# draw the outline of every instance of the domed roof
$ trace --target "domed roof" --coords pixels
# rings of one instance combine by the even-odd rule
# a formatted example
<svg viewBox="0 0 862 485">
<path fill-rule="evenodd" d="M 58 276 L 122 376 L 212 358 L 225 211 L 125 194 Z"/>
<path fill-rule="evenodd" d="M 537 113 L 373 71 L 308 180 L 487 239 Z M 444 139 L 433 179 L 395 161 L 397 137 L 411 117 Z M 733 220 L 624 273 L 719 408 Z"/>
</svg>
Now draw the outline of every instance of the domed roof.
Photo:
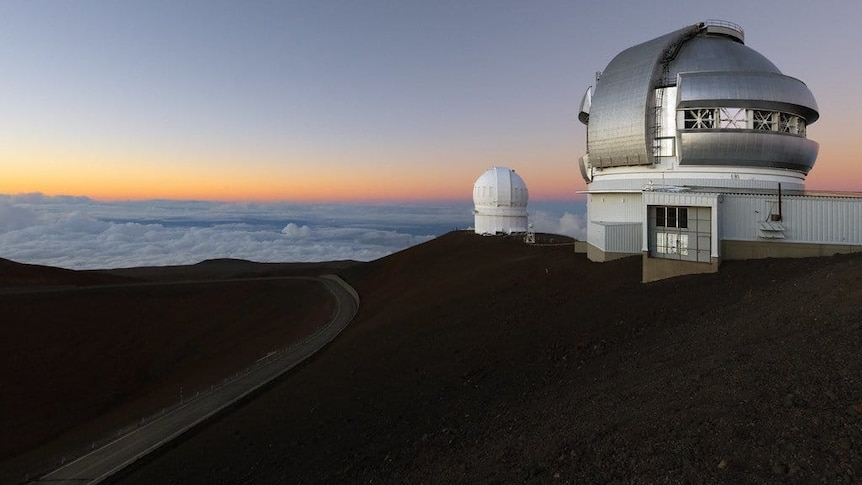
<svg viewBox="0 0 862 485">
<path fill-rule="evenodd" d="M 524 180 L 512 169 L 505 167 L 494 167 L 484 172 L 474 183 L 473 198 L 475 207 L 526 207 L 528 202 L 528 191 Z"/>
<path fill-rule="evenodd" d="M 674 60 L 670 63 L 668 71 L 669 77 L 675 78 L 679 72 L 727 71 L 734 72 L 745 71 L 781 73 L 775 65 L 760 53 L 741 43 L 733 41 L 723 36 L 716 36 L 706 35 L 693 38 L 684 44 Z"/>
<path fill-rule="evenodd" d="M 818 145 L 806 136 L 806 127 L 819 118 L 817 103 L 808 87 L 802 81 L 783 74 L 770 60 L 744 44 L 744 34 L 740 26 L 724 21 L 706 21 L 689 26 L 626 49 L 613 58 L 604 71 L 597 75 L 595 88 L 586 92 L 578 118 L 587 125 L 587 151 L 590 166 L 598 169 L 637 166 L 657 166 L 660 157 L 675 157 L 680 166 L 695 165 L 789 169 L 808 174 L 816 159 Z M 699 126 L 677 125 L 677 114 L 697 116 L 695 109 L 710 120 Z M 724 130 L 717 120 L 734 112 L 733 129 Z M 761 122 L 755 127 L 754 117 L 761 116 Z"/>
</svg>

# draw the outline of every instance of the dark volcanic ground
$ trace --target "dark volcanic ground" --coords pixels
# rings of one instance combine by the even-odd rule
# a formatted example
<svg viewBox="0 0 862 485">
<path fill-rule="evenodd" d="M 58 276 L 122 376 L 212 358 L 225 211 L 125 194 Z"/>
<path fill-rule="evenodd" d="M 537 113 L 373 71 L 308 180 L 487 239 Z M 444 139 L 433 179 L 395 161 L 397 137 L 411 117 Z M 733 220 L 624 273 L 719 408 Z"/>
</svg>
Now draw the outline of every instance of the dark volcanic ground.
<svg viewBox="0 0 862 485">
<path fill-rule="evenodd" d="M 238 277 L 316 275 L 354 264 L 349 262 L 312 264 L 261 264 L 229 260 L 208 261 L 194 266 L 84 272 L 20 264 L 0 259 L 0 476 L 0 483 L 17 483 L 53 468 L 65 457 L 74 457 L 117 431 L 180 401 L 181 392 L 187 398 L 248 366 L 271 351 L 282 349 L 313 332 L 327 321 L 333 309 L 333 299 L 321 284 L 300 280 L 218 281 Z M 174 282 L 202 279 L 209 281 L 182 285 Z M 117 286 L 129 283 L 151 283 L 147 285 Z"/>
<path fill-rule="evenodd" d="M 261 395 L 121 477 L 120 483 L 299 483 L 324 482 L 427 483 L 520 482 L 733 482 L 860 483 L 862 470 L 862 254 L 815 259 L 726 262 L 720 272 L 641 285 L 639 257 L 598 265 L 564 247 L 526 247 L 516 239 L 486 238 L 459 231 L 377 261 L 346 268 L 340 273 L 358 289 L 363 301 L 356 321 L 324 352 Z"/>
</svg>

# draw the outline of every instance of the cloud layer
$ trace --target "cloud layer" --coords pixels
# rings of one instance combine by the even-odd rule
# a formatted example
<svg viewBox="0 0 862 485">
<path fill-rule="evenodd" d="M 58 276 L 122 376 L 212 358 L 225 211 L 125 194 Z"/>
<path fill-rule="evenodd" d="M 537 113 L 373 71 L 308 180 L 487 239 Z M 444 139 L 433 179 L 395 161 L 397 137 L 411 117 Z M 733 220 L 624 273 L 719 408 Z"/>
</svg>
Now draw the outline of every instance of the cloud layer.
<svg viewBox="0 0 862 485">
<path fill-rule="evenodd" d="M 24 263 L 39 264 L 75 269 L 87 269 L 188 264 L 215 258 L 238 258 L 262 262 L 321 261 L 347 259 L 369 261 L 426 241 L 451 230 L 472 227 L 471 206 L 467 203 L 362 205 L 337 204 L 231 203 L 168 201 L 100 202 L 83 197 L 50 197 L 39 194 L 0 195 L 0 257 Z M 531 211 L 531 219 L 537 231 L 579 236 L 583 231 L 583 217 L 567 213 L 558 216 L 552 208 Z"/>
<path fill-rule="evenodd" d="M 565 211 L 560 215 L 555 212 L 547 210 L 531 210 L 529 213 L 529 221 L 533 225 L 536 232 L 566 235 L 581 240 L 586 240 L 586 218 L 584 214 Z"/>
</svg>

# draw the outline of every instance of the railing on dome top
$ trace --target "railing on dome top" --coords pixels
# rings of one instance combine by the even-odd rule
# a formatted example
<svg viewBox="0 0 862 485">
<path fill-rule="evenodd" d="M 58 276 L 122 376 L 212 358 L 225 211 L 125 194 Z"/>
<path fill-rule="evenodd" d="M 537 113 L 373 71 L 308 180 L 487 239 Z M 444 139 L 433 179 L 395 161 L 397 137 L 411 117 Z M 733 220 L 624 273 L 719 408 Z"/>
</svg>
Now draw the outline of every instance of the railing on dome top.
<svg viewBox="0 0 862 485">
<path fill-rule="evenodd" d="M 716 26 L 728 28 L 737 31 L 744 37 L 744 29 L 739 25 L 735 23 L 723 20 L 715 19 L 708 19 L 703 23 L 707 26 Z"/>
</svg>

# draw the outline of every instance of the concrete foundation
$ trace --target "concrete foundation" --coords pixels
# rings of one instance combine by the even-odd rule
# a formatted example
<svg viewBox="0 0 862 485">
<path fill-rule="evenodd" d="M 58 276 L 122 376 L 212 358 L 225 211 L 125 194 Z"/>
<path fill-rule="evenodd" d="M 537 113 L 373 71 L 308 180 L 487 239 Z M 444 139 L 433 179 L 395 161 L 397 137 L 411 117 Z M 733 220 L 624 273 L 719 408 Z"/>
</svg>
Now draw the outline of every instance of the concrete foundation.
<svg viewBox="0 0 862 485">
<path fill-rule="evenodd" d="M 605 252 L 598 248 L 590 244 L 587 244 L 586 252 L 588 260 L 595 262 L 606 262 L 637 255 L 637 253 L 621 253 Z"/>
<path fill-rule="evenodd" d="M 710 263 L 686 261 L 679 260 L 649 257 L 648 252 L 643 252 L 642 277 L 642 282 L 646 283 L 673 277 L 692 274 L 714 273 L 718 272 L 720 264 L 720 258 L 712 258 Z"/>
<path fill-rule="evenodd" d="M 831 256 L 835 254 L 845 254 L 862 252 L 862 246 L 858 245 L 834 244 L 800 243 L 780 241 L 744 241 L 722 240 L 721 245 L 721 253 L 724 260 L 738 260 L 772 258 L 797 258 Z"/>
<path fill-rule="evenodd" d="M 588 245 L 589 244 L 584 241 L 582 241 L 576 240 L 574 246 L 574 252 L 579 254 L 583 254 L 588 252 Z"/>
<path fill-rule="evenodd" d="M 711 257 L 709 263 L 650 257 L 647 252 L 642 252 L 642 282 L 646 283 L 679 276 L 693 274 L 713 273 L 718 271 L 722 260 L 739 260 L 773 258 L 798 258 L 831 256 L 837 254 L 862 253 L 862 245 L 801 243 L 781 241 L 744 241 L 722 240 L 721 245 L 721 258 Z M 632 256 L 634 254 L 605 252 L 589 243 L 583 243 L 582 247 L 576 244 L 574 252 L 586 252 L 589 260 L 595 262 L 606 262 Z"/>
</svg>

